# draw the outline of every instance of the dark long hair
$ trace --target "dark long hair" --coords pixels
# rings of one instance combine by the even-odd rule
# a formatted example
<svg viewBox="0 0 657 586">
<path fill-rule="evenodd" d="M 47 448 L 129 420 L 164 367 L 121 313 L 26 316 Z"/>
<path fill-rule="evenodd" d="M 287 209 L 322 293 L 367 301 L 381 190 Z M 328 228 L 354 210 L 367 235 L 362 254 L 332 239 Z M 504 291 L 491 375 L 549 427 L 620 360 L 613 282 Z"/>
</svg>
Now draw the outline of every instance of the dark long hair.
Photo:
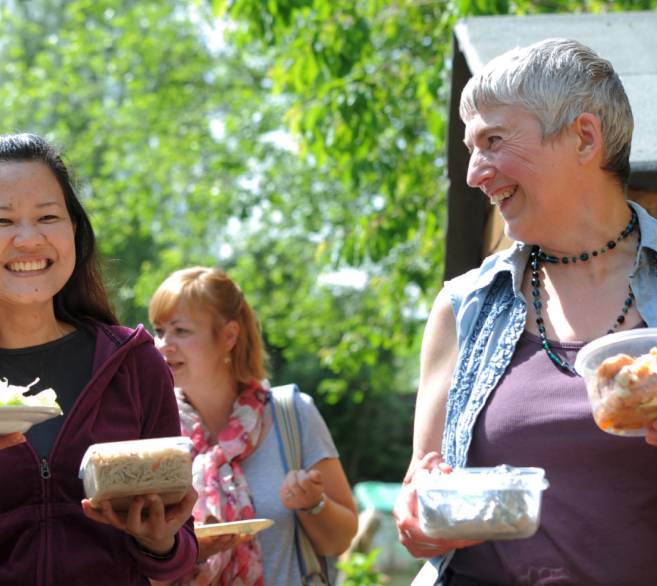
<svg viewBox="0 0 657 586">
<path fill-rule="evenodd" d="M 68 170 L 57 151 L 41 137 L 35 134 L 24 133 L 0 135 L 0 162 L 37 162 L 46 164 L 57 180 L 63 192 L 67 210 L 70 216 L 75 229 L 75 246 L 76 260 L 72 275 L 64 286 L 54 297 L 54 309 L 57 319 L 74 325 L 83 326 L 87 320 L 92 319 L 108 324 L 118 323 L 107 294 L 101 275 L 94 232 L 89 218 L 77 196 Z"/>
</svg>

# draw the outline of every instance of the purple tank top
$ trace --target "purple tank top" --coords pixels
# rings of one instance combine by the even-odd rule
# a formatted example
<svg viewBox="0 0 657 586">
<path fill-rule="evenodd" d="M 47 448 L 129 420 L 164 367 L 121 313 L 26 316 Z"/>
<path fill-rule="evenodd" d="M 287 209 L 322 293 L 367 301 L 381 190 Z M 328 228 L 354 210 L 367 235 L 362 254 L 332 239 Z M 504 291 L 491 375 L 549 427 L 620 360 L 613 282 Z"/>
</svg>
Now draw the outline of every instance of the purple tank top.
<svg viewBox="0 0 657 586">
<path fill-rule="evenodd" d="M 533 537 L 524 540 L 490 541 L 474 547 L 457 550 L 450 566 L 457 574 L 500 585 L 545 586 L 579 585 L 594 586 L 654 586 L 657 582 L 657 448 L 647 445 L 643 438 L 618 437 L 600 431 L 593 421 L 583 379 L 561 373 L 547 357 L 537 336 L 525 332 L 520 339 L 511 363 L 477 419 L 468 459 L 468 466 L 493 466 L 501 464 L 544 467 L 550 486 L 544 493 L 540 527 Z M 583 344 L 551 342 L 557 354 L 572 364 Z"/>
</svg>

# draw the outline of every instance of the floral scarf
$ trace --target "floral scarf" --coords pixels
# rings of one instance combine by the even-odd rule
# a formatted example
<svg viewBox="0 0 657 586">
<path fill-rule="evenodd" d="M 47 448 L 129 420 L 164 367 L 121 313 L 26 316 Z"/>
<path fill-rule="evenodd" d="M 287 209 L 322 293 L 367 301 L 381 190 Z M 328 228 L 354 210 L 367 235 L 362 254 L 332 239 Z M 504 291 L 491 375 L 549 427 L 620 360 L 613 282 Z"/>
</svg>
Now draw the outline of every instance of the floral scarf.
<svg viewBox="0 0 657 586">
<path fill-rule="evenodd" d="M 242 388 L 235 402 L 227 426 L 217 435 L 216 442 L 212 441 L 198 414 L 179 389 L 176 390 L 180 415 L 182 435 L 191 437 L 193 445 L 193 484 L 198 493 L 198 499 L 193 510 L 194 522 L 204 522 L 210 514 L 222 522 L 254 518 L 255 514 L 248 486 L 240 464 L 253 452 L 259 438 L 263 422 L 264 407 L 268 399 L 268 392 L 255 382 Z M 220 552 L 197 564 L 193 574 L 180 583 L 196 586 L 264 586 L 260 547 L 257 540 L 253 539 L 227 551 Z"/>
</svg>

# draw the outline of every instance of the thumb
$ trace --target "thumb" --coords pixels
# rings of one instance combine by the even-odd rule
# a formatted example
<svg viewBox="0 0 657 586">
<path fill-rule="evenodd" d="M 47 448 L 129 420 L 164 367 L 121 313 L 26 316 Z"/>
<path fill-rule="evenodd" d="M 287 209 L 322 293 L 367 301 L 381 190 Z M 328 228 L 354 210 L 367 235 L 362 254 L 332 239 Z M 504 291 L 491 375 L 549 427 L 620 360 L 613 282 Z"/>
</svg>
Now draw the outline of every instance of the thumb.
<svg viewBox="0 0 657 586">
<path fill-rule="evenodd" d="M 427 453 L 420 461 L 417 468 L 422 468 L 430 470 L 434 468 L 439 467 L 444 463 L 442 456 L 438 453 L 434 451 Z"/>
<path fill-rule="evenodd" d="M 313 469 L 308 472 L 308 477 L 310 481 L 316 484 L 318 484 L 322 483 L 322 477 L 321 473 L 317 470 Z"/>
</svg>

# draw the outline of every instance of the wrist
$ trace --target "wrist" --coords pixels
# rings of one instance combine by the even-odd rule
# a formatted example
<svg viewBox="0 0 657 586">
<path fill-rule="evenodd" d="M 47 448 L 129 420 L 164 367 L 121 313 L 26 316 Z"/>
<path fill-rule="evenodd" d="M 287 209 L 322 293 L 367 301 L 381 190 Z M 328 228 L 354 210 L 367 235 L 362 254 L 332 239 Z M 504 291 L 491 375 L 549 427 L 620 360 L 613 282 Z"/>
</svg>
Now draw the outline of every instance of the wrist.
<svg viewBox="0 0 657 586">
<path fill-rule="evenodd" d="M 163 560 L 167 560 L 172 558 L 175 552 L 176 544 L 176 538 L 174 537 L 169 540 L 166 540 L 162 542 L 153 542 L 145 543 L 139 540 L 135 539 L 137 549 L 143 554 L 154 559 Z"/>
<path fill-rule="evenodd" d="M 327 498 L 324 492 L 322 492 L 320 499 L 316 505 L 307 508 L 299 509 L 299 511 L 312 516 L 320 514 L 323 510 L 326 505 Z"/>
</svg>

